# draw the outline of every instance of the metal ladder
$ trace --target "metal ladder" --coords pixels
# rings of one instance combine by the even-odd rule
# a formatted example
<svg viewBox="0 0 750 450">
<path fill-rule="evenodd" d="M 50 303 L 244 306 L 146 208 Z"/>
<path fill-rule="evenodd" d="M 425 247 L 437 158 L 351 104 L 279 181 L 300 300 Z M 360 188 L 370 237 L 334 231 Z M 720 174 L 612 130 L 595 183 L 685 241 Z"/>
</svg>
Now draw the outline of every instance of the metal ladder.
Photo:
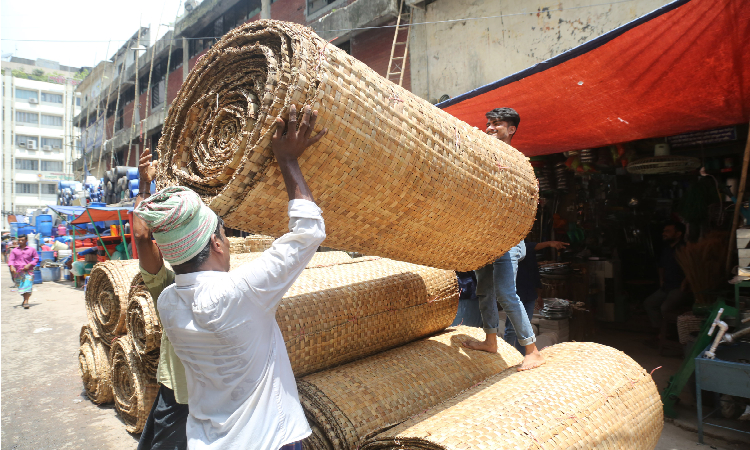
<svg viewBox="0 0 750 450">
<path fill-rule="evenodd" d="M 409 41 L 410 37 L 410 27 L 412 15 L 410 7 L 404 5 L 404 0 L 400 1 L 399 13 L 396 24 L 393 42 L 386 77 L 389 81 L 396 82 L 394 77 L 398 76 L 398 85 L 402 86 L 404 74 L 407 62 Z M 403 56 L 395 56 L 397 47 L 403 46 Z M 406 31 L 406 38 L 402 41 L 398 40 L 402 31 Z"/>
</svg>

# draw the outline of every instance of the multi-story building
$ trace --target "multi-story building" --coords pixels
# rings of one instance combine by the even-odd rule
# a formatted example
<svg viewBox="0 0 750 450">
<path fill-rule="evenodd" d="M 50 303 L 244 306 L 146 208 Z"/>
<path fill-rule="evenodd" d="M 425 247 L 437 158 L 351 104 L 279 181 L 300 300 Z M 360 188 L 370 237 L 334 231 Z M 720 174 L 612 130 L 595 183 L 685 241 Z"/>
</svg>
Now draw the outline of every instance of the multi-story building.
<svg viewBox="0 0 750 450">
<path fill-rule="evenodd" d="M 72 164 L 77 157 L 76 151 L 79 135 L 78 129 L 74 126 L 73 119 L 80 110 L 80 99 L 75 92 L 75 87 L 80 81 L 75 78 L 81 69 L 64 66 L 52 61 L 42 60 L 29 60 L 15 57 L 2 62 L 3 80 L 3 107 L 2 128 L 3 132 L 2 163 L 2 206 L 3 228 L 8 229 L 7 214 L 25 214 L 27 210 L 57 203 L 58 181 L 73 179 Z"/>
<path fill-rule="evenodd" d="M 266 0 L 202 0 L 187 0 L 185 14 L 176 21 L 174 27 L 149 48 L 148 28 L 141 29 L 108 61 L 102 62 L 79 89 L 84 99 L 83 109 L 76 122 L 92 139 L 87 139 L 87 165 L 92 174 L 99 176 L 112 165 L 134 165 L 142 144 L 156 148 L 168 107 L 197 61 L 218 39 L 236 26 L 265 17 L 308 25 L 318 34 L 385 76 L 391 61 L 397 76 L 389 78 L 433 103 L 455 96 L 526 68 L 630 21 L 668 2 L 664 0 L 638 0 L 622 4 L 603 4 L 596 0 L 583 0 L 567 9 L 561 4 L 552 8 L 542 1 L 498 0 Z M 403 29 L 394 40 L 395 25 L 400 12 L 410 12 L 411 33 L 408 39 Z M 76 173 L 82 173 L 85 162 L 81 158 L 73 165 Z M 408 40 L 408 53 L 404 53 L 404 46 L 394 45 Z"/>
</svg>

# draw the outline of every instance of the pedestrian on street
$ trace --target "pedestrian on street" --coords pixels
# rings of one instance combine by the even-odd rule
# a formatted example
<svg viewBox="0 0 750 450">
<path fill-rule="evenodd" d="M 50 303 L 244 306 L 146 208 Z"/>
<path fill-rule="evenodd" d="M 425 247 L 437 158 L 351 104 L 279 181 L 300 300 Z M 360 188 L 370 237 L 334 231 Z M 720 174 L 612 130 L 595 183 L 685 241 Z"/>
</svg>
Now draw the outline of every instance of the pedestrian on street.
<svg viewBox="0 0 750 450">
<path fill-rule="evenodd" d="M 516 290 L 516 278 L 519 262 L 523 260 L 526 254 L 526 247 L 523 240 L 493 262 L 475 271 L 477 282 L 476 294 L 478 298 L 486 338 L 483 342 L 465 342 L 464 346 L 471 349 L 497 353 L 497 336 L 499 329 L 499 315 L 498 302 L 500 303 L 515 331 L 515 338 L 525 350 L 524 360 L 518 370 L 528 370 L 541 366 L 545 361 L 535 345 L 536 339 L 526 310 Z M 487 125 L 486 133 L 510 145 L 512 139 L 520 122 L 520 115 L 513 108 L 497 108 L 486 113 Z"/>
<path fill-rule="evenodd" d="M 18 238 L 18 246 L 11 251 L 8 262 L 12 276 L 19 283 L 18 292 L 24 299 L 22 305 L 25 309 L 29 309 L 29 300 L 32 292 L 33 284 L 33 271 L 39 260 L 38 254 L 35 249 L 27 245 L 28 239 L 25 235 Z"/>
<path fill-rule="evenodd" d="M 163 329 L 184 367 L 187 382 L 189 413 L 186 426 L 188 448 L 217 449 L 297 450 L 302 448 L 301 441 L 312 433 L 300 403 L 296 384 L 282 335 L 275 318 L 276 310 L 283 296 L 301 273 L 325 238 L 325 229 L 321 211 L 316 204 L 297 161 L 307 147 L 317 142 L 327 131 L 311 136 L 318 114 L 306 107 L 298 130 L 296 109 L 293 104 L 289 109 L 288 130 L 282 119 L 277 119 L 277 129 L 272 139 L 272 148 L 287 190 L 290 232 L 279 238 L 261 257 L 230 272 L 230 251 L 222 220 L 204 204 L 196 193 L 184 187 L 170 187 L 156 193 L 135 207 L 134 213 L 148 225 L 165 260 L 171 264 L 175 274 L 175 283 L 165 288 L 158 299 L 157 306 Z"/>
</svg>

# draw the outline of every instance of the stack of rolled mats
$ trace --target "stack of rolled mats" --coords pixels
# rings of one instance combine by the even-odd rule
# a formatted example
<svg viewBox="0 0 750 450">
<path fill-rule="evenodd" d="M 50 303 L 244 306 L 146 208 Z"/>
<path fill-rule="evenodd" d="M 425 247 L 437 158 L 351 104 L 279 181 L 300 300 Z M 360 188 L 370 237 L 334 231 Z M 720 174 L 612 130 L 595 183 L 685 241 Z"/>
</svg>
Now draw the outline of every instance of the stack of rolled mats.
<svg viewBox="0 0 750 450">
<path fill-rule="evenodd" d="M 246 253 L 245 246 L 245 238 L 239 237 L 228 237 L 230 249 L 230 254 L 235 254 Z"/>
<path fill-rule="evenodd" d="M 260 19 L 233 29 L 204 54 L 183 84 L 165 120 L 158 151 L 161 156 L 156 186 L 182 185 L 195 190 L 230 228 L 277 237 L 287 231 L 285 186 L 270 145 L 278 118 L 288 119 L 291 104 L 296 106 L 300 121 L 304 104 L 318 111 L 315 132 L 327 127 L 329 132 L 299 158 L 300 166 L 325 215 L 328 247 L 452 270 L 471 270 L 486 265 L 525 237 L 534 222 L 538 195 L 537 179 L 527 158 L 512 147 L 459 120 L 390 81 L 300 24 Z"/>
</svg>

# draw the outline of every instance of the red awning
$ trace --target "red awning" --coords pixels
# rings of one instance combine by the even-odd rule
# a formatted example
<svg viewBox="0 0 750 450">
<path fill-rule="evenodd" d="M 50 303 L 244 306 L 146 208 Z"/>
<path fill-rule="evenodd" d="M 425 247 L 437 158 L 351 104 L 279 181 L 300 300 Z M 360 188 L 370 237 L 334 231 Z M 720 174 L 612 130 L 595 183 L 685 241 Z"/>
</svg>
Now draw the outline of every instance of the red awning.
<svg viewBox="0 0 750 450">
<path fill-rule="evenodd" d="M 128 213 L 134 208 L 130 207 L 89 207 L 71 222 L 71 224 L 82 224 L 94 222 L 117 221 L 122 220 L 123 223 L 128 221 Z"/>
<path fill-rule="evenodd" d="M 747 122 L 750 118 L 750 5 L 747 0 L 678 0 L 582 45 L 525 70 L 437 105 L 470 125 L 485 129 L 485 112 L 498 107 L 512 107 L 518 111 L 522 121 L 511 144 L 529 156 L 596 147 L 648 138 L 668 136 Z"/>
</svg>

